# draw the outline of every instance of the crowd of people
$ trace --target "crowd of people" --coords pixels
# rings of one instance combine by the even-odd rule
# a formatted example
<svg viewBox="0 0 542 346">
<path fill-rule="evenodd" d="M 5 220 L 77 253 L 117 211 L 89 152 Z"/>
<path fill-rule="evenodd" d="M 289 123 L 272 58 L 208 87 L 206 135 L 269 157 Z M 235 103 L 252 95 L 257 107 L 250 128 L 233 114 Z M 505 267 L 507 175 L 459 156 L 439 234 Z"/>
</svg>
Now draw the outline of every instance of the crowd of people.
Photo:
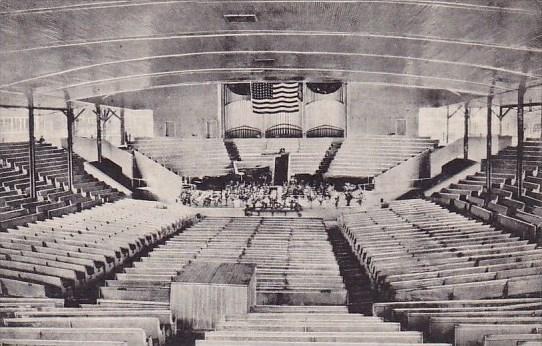
<svg viewBox="0 0 542 346">
<path fill-rule="evenodd" d="M 293 179 L 281 186 L 273 186 L 267 183 L 228 182 L 223 189 L 210 191 L 191 189 L 186 189 L 181 192 L 179 200 L 182 204 L 194 207 L 220 207 L 278 209 L 287 208 L 298 211 L 304 208 L 336 208 L 346 206 L 362 206 L 365 191 L 362 185 L 357 185 L 346 183 L 337 190 L 333 184 L 321 182 L 317 183 L 301 182 Z"/>
</svg>

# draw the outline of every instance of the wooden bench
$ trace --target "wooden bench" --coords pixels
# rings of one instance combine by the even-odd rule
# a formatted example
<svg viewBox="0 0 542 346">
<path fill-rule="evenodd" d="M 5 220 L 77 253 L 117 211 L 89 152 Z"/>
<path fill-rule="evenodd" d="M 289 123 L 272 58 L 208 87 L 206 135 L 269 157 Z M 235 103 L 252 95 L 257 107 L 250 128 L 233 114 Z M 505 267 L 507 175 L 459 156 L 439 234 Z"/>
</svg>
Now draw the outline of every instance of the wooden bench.
<svg viewBox="0 0 542 346">
<path fill-rule="evenodd" d="M 148 258 L 134 264 L 134 268 L 126 268 L 124 273 L 117 276 L 117 282 L 108 281 L 109 287 L 101 289 L 104 297 L 114 297 L 126 299 L 135 299 L 146 287 L 150 290 L 162 289 L 189 261 L 197 261 L 256 263 L 259 267 L 258 294 L 260 303 L 297 302 L 307 303 L 324 301 L 328 304 L 340 304 L 346 301 L 346 292 L 339 274 L 339 269 L 333 256 L 322 222 L 312 219 L 263 219 L 264 223 L 260 225 L 262 219 L 253 219 L 235 218 L 231 224 L 229 218 L 207 218 L 195 226 L 178 235 L 161 247 L 153 251 Z M 295 233 L 292 239 L 289 234 L 292 228 L 292 222 L 299 223 L 300 227 Z M 285 250 L 289 241 L 291 249 L 296 249 L 290 254 L 279 255 Z M 250 247 L 246 248 L 247 240 L 252 237 Z M 288 279 L 288 284 L 284 283 L 285 275 Z M 217 223 L 224 225 L 215 229 Z M 253 236 L 257 226 L 260 230 Z M 161 300 L 166 301 L 166 292 Z M 319 255 L 319 261 L 312 260 Z"/>
<path fill-rule="evenodd" d="M 533 323 L 535 324 L 460 324 L 456 325 L 454 333 L 455 345 L 460 346 L 479 345 L 483 344 L 485 336 L 490 335 L 501 335 L 512 334 L 531 333 L 536 330 L 542 328 L 542 324 Z"/>
<path fill-rule="evenodd" d="M 507 325 L 516 324 L 520 325 L 539 324 L 542 322 L 542 317 L 524 317 L 516 316 L 514 317 L 431 317 L 429 324 L 429 333 L 433 339 L 454 341 L 455 329 L 457 325 L 474 325 L 478 324 L 485 325 L 491 324 L 492 325 L 501 325 L 499 324 Z M 458 344 L 458 340 L 456 338 L 454 343 Z"/>
<path fill-rule="evenodd" d="M 32 345 L 49 346 L 100 346 L 128 346 L 127 342 L 121 341 L 85 341 L 77 340 L 79 341 L 61 340 L 46 340 L 24 339 L 2 339 L 2 345 L 9 346 L 19 346 L 24 345 L 28 346 Z"/>
<path fill-rule="evenodd" d="M 490 210 L 498 214 L 504 215 L 508 215 L 508 207 L 498 204 L 494 202 L 489 202 L 486 207 L 486 209 Z"/>
<path fill-rule="evenodd" d="M 469 300 L 444 300 L 422 301 L 399 302 L 377 303 L 373 304 L 373 315 L 384 318 L 386 320 L 393 319 L 393 314 L 396 309 L 449 309 L 466 309 L 477 308 L 496 307 L 500 309 L 505 309 L 506 307 L 520 304 L 540 304 L 542 300 L 541 298 L 509 298 L 507 299 L 491 299 Z"/>
<path fill-rule="evenodd" d="M 468 221 L 426 202 L 400 201 L 391 203 L 390 210 L 403 218 L 390 222 L 388 216 L 395 217 L 385 210 L 379 210 L 376 214 L 368 213 L 371 217 L 370 222 L 363 226 L 366 214 L 344 215 L 340 223 L 360 262 L 366 267 L 374 284 L 389 298 L 401 300 L 414 299 L 430 300 L 435 299 L 499 298 L 509 296 L 534 295 L 535 290 L 532 283 L 540 277 L 539 263 L 534 267 L 518 265 L 512 266 L 520 258 L 525 261 L 535 261 L 540 252 L 535 245 L 509 237 L 488 238 L 488 234 L 474 227 L 470 230 Z M 488 233 L 500 234 L 487 228 Z M 379 219 L 383 222 L 382 226 L 378 225 Z"/>
<path fill-rule="evenodd" d="M 117 329 L 135 328 L 143 330 L 147 336 L 153 339 L 157 345 L 163 345 L 165 342 L 165 336 L 160 329 L 158 319 L 150 317 L 129 317 L 125 316 L 121 317 L 61 317 L 7 318 L 3 320 L 6 327 L 20 327 L 43 328 L 75 328 L 79 329 L 84 328 L 102 328 Z"/>
<path fill-rule="evenodd" d="M 530 223 L 510 217 L 505 215 L 497 214 L 496 217 L 496 222 L 508 231 L 515 235 L 519 236 L 523 239 L 527 239 L 532 241 L 536 241 L 537 237 L 537 227 Z"/>
<path fill-rule="evenodd" d="M 90 340 L 99 341 L 119 341 L 124 342 L 131 346 L 148 346 L 147 337 L 144 330 L 136 328 L 55 328 L 41 328 L 19 327 L 5 327 L 0 329 L 0 339 L 28 340 L 26 339 L 37 340 L 82 341 L 83 342 Z"/>
<path fill-rule="evenodd" d="M 161 309 L 157 307 L 144 308 L 137 305 L 133 308 L 114 306 L 109 306 L 89 304 L 79 308 L 72 308 L 52 309 L 44 311 L 21 311 L 15 312 L 14 316 L 19 317 L 33 318 L 54 317 L 109 317 L 141 317 L 154 318 L 158 319 L 161 328 L 166 336 L 176 335 L 176 322 L 169 309 Z"/>
<path fill-rule="evenodd" d="M 206 340 L 212 340 L 221 342 L 228 341 L 234 342 L 245 341 L 260 341 L 264 342 L 271 341 L 288 341 L 289 343 L 304 342 L 333 342 L 340 345 L 347 343 L 386 343 L 395 345 L 400 344 L 422 343 L 422 337 L 420 333 L 414 332 L 347 332 L 325 333 L 301 332 L 261 332 L 255 333 L 252 331 L 248 330 L 246 331 L 218 331 L 206 333 Z"/>
</svg>

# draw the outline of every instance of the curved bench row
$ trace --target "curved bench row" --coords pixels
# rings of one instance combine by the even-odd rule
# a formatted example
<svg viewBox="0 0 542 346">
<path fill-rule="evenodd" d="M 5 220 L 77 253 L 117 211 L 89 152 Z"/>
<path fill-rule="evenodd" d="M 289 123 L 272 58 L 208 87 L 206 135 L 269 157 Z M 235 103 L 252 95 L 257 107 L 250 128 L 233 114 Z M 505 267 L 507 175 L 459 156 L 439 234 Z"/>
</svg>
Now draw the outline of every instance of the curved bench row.
<svg viewBox="0 0 542 346">
<path fill-rule="evenodd" d="M 336 345 L 359 346 L 424 345 L 444 346 L 449 344 L 424 344 L 422 332 L 402 332 L 399 323 L 389 322 L 384 322 L 382 318 L 366 316 L 359 314 L 350 314 L 343 310 L 332 311 L 328 307 L 310 306 L 298 306 L 293 312 L 287 307 L 277 306 L 262 312 L 257 311 L 244 315 L 228 316 L 216 326 L 216 330 L 205 333 L 205 339 L 196 341 L 196 346 L 227 346 L 231 345 L 248 346 L 331 346 Z"/>
<path fill-rule="evenodd" d="M 252 263 L 257 264 L 257 288 L 259 304 L 344 304 L 346 300 L 346 291 L 322 222 L 318 219 L 268 218 L 213 218 L 209 217 L 166 242 L 157 248 L 139 262 L 135 262 L 132 268 L 126 268 L 123 273 L 117 274 L 116 280 L 108 280 L 105 287 L 100 288 L 103 298 L 112 299 L 154 300 L 168 302 L 171 279 L 179 273 L 187 263 L 195 261 L 211 262 Z"/>
<path fill-rule="evenodd" d="M 331 163 L 328 171 L 326 177 L 371 177 L 376 176 L 409 159 L 435 147 L 437 145 L 437 141 L 424 137 L 391 136 L 377 135 L 370 136 L 350 137 L 345 139 L 340 149 Z"/>
<path fill-rule="evenodd" d="M 492 227 L 450 212 L 434 204 L 422 200 L 392 201 L 390 208 L 343 216 L 341 222 L 342 229 L 361 263 L 365 265 L 375 284 L 388 299 L 405 300 L 466 299 L 510 297 L 537 293 L 534 287 L 528 284 L 540 278 L 542 267 L 540 259 L 542 251 L 537 245 L 496 230 Z"/>
<path fill-rule="evenodd" d="M 399 322 L 409 329 L 424 331 L 431 341 L 453 342 L 457 345 L 482 345 L 484 340 L 482 331 L 489 325 L 499 325 L 503 334 L 525 331 L 536 331 L 542 319 L 540 293 L 542 289 L 542 250 L 537 245 L 497 230 L 490 226 L 451 212 L 433 203 L 422 200 L 391 201 L 389 208 L 345 215 L 339 220 L 342 230 L 359 260 L 366 268 L 383 299 L 397 302 L 374 305 L 375 315 Z M 499 327 L 491 327 L 492 334 L 499 334 Z M 487 345 L 502 345 L 494 342 L 490 340 Z"/>
<path fill-rule="evenodd" d="M 28 142 L 13 142 L 11 143 L 0 143 L 0 229 L 23 225 L 47 218 L 60 216 L 96 206 L 105 202 L 110 202 L 123 198 L 123 194 L 91 176 L 85 172 L 83 160 L 78 157 L 74 157 L 74 172 L 73 189 L 69 190 L 68 179 L 68 163 L 67 152 L 63 149 L 54 147 L 49 144 L 36 144 L 36 163 L 37 179 L 36 184 L 37 198 L 31 198 L 29 191 L 30 187 L 28 149 Z"/>
<path fill-rule="evenodd" d="M 151 138 L 137 138 L 133 144 L 134 148 L 143 154 L 171 170 L 182 176 L 194 177 L 217 176 L 227 175 L 232 173 L 231 161 L 225 146 L 221 139 L 188 139 L 169 137 L 155 137 Z"/>
<path fill-rule="evenodd" d="M 529 140 L 525 142 L 524 154 L 523 189 L 520 196 L 517 184 L 516 168 L 517 156 L 515 147 L 507 147 L 492 158 L 491 194 L 486 190 L 486 173 L 480 172 L 466 177 L 434 194 L 431 198 L 437 203 L 469 215 L 488 223 L 494 224 L 525 239 L 542 243 L 542 174 L 540 170 L 542 166 L 542 140 Z M 487 161 L 483 159 L 482 166 L 487 166 Z"/>
<path fill-rule="evenodd" d="M 542 298 L 521 298 L 517 299 L 460 300 L 452 301 L 429 301 L 377 303 L 373 307 L 373 315 L 401 323 L 406 329 L 422 331 L 429 340 L 455 342 L 456 345 L 516 346 L 525 341 L 542 342 L 542 334 L 536 332 L 541 323 L 542 309 Z"/>
<path fill-rule="evenodd" d="M 107 304 L 85 305 L 76 308 L 64 307 L 63 300 L 43 298 L 0 298 L 0 344 L 5 345 L 75 345 L 92 346 L 96 345 L 109 346 L 137 346 L 164 345 L 167 338 L 175 334 L 175 323 L 168 307 L 157 306 L 142 304 Z"/>
<path fill-rule="evenodd" d="M 125 199 L 74 214 L 8 230 L 4 233 L 0 233 L 0 280 L 5 294 L 14 296 L 51 297 L 69 297 L 78 295 L 99 280 L 157 242 L 172 234 L 193 220 L 193 213 L 187 208 L 179 206 L 170 206 L 164 209 L 160 203 Z"/>
</svg>

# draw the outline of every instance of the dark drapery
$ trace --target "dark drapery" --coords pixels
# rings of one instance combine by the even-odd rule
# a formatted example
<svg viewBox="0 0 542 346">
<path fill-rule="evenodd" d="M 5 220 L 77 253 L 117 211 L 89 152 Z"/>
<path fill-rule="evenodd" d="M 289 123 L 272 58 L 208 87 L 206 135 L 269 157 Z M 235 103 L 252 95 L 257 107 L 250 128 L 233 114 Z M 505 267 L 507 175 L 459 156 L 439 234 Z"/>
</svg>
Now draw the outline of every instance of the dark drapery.
<svg viewBox="0 0 542 346">
<path fill-rule="evenodd" d="M 335 92 L 338 90 L 342 87 L 342 82 L 323 82 L 321 83 L 308 83 L 306 84 L 308 89 L 316 93 L 323 94 L 330 94 Z"/>
</svg>

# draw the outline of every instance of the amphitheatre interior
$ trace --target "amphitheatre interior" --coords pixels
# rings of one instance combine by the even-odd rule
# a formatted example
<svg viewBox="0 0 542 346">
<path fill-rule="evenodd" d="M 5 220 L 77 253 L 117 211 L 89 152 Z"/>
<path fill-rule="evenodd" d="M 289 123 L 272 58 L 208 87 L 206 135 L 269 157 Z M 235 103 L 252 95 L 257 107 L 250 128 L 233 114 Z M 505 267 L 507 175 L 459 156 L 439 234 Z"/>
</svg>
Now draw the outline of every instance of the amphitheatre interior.
<svg viewBox="0 0 542 346">
<path fill-rule="evenodd" d="M 0 2 L 0 345 L 140 346 L 390 346 L 395 345 L 542 346 L 542 0 L 6 0 Z"/>
</svg>

